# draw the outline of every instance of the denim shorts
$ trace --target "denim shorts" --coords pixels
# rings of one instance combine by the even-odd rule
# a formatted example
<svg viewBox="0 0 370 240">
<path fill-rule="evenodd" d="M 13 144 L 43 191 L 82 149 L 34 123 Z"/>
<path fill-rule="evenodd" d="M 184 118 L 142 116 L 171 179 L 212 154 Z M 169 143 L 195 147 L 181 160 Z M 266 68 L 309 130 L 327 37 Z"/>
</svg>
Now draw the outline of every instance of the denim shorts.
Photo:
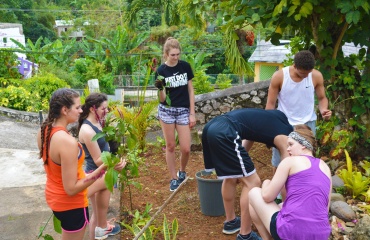
<svg viewBox="0 0 370 240">
<path fill-rule="evenodd" d="M 188 125 L 189 123 L 189 117 L 190 113 L 189 108 L 179 107 L 169 107 L 162 105 L 164 104 L 159 104 L 158 109 L 158 118 L 164 122 L 164 123 L 169 124 Z"/>
<path fill-rule="evenodd" d="M 273 167 L 278 167 L 279 164 L 281 160 L 280 157 L 281 159 L 280 155 L 279 150 L 273 147 L 272 150 L 272 157 L 271 162 Z M 310 121 L 306 123 L 305 124 L 310 127 L 315 137 L 316 133 L 316 121 Z"/>
</svg>

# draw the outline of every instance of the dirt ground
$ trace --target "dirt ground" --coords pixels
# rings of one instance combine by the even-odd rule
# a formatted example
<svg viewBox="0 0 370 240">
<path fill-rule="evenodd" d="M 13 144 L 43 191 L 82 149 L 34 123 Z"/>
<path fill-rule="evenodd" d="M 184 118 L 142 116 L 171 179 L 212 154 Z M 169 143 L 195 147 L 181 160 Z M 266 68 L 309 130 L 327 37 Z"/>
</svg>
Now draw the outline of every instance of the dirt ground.
<svg viewBox="0 0 370 240">
<path fill-rule="evenodd" d="M 189 177 L 188 181 L 180 188 L 178 192 L 153 222 L 153 225 L 162 230 L 163 218 L 164 214 L 170 223 L 177 217 L 179 227 L 178 230 L 177 239 L 181 240 L 198 239 L 217 239 L 222 240 L 235 239 L 237 235 L 226 235 L 222 233 L 224 216 L 212 217 L 203 215 L 201 211 L 195 174 L 199 171 L 204 169 L 202 152 L 198 152 L 192 152 L 191 157 L 186 170 Z M 143 155 L 145 161 L 140 170 L 140 177 L 136 180 L 142 184 L 142 190 L 131 187 L 132 199 L 130 202 L 128 190 L 124 192 L 121 197 L 121 212 L 124 213 L 131 210 L 131 203 L 132 201 L 132 209 L 143 212 L 147 203 L 153 204 L 150 214 L 152 217 L 172 194 L 169 190 L 169 175 L 165 160 L 165 153 L 163 149 L 150 147 Z M 267 178 L 271 178 L 272 173 L 271 160 L 271 150 L 267 149 L 264 144 L 255 143 L 250 153 L 258 173 L 262 181 Z M 133 239 L 133 235 L 128 230 L 124 230 L 121 235 L 121 239 Z M 240 211 L 239 205 L 240 186 L 238 186 L 238 191 L 235 208 L 238 215 Z M 164 239 L 163 234 L 159 232 L 154 239 Z M 120 220 L 128 220 L 123 215 Z"/>
</svg>

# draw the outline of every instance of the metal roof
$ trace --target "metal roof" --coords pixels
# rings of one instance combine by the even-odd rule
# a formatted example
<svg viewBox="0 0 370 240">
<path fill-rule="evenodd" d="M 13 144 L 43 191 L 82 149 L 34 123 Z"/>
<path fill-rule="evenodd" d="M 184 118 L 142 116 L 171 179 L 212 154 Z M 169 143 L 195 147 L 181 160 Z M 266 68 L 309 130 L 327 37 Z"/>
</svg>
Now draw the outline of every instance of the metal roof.
<svg viewBox="0 0 370 240">
<path fill-rule="evenodd" d="M 248 60 L 248 62 L 259 62 L 278 63 L 282 63 L 287 57 L 286 55 L 290 53 L 289 44 L 291 40 L 280 40 L 280 45 L 277 46 L 263 40 L 257 42 L 257 46 L 255 50 L 251 56 Z M 342 47 L 343 52 L 346 57 L 352 54 L 357 54 L 361 48 L 361 46 L 355 46 L 354 43 L 345 43 Z"/>
</svg>

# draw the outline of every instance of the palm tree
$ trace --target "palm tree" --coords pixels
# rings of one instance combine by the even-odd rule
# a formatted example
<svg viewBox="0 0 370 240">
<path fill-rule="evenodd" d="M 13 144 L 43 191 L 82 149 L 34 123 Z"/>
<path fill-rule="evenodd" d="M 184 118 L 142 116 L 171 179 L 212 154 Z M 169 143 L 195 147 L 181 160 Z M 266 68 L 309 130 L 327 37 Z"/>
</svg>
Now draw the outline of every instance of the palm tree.
<svg viewBox="0 0 370 240">
<path fill-rule="evenodd" d="M 126 14 L 124 18 L 125 22 L 126 22 L 131 26 L 135 26 L 137 22 L 137 17 L 140 10 L 146 9 L 150 9 L 157 10 L 161 15 L 161 24 L 170 26 L 172 25 L 176 25 L 180 23 L 180 16 L 178 12 L 179 2 L 182 1 L 174 0 L 153 0 L 149 1 L 145 0 L 128 0 L 126 6 Z"/>
</svg>

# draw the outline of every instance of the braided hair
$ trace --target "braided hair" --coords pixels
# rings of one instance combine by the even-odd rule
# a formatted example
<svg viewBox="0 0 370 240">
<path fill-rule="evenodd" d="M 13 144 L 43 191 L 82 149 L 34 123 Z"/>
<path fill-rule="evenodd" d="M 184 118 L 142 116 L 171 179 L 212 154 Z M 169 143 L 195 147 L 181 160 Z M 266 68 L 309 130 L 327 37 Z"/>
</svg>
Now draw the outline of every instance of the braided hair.
<svg viewBox="0 0 370 240">
<path fill-rule="evenodd" d="M 85 99 L 85 103 L 82 105 L 82 109 L 83 111 L 80 115 L 78 123 L 78 132 L 79 132 L 84 120 L 87 118 L 90 112 L 90 108 L 92 107 L 97 109 L 98 108 L 100 107 L 102 103 L 108 100 L 107 95 L 103 93 L 99 93 L 96 92 L 92 93 Z"/>
<path fill-rule="evenodd" d="M 44 147 L 46 147 L 46 155 L 45 159 L 44 164 L 48 164 L 49 154 L 50 135 L 52 128 L 52 124 L 60 117 L 62 108 L 65 107 L 70 108 L 74 103 L 75 98 L 79 98 L 79 93 L 71 89 L 66 88 L 62 88 L 55 91 L 52 95 L 49 104 L 49 110 L 47 118 L 44 121 L 41 126 L 41 146 L 39 154 L 40 158 L 43 158 Z M 44 134 L 46 130 L 46 135 Z"/>
</svg>

